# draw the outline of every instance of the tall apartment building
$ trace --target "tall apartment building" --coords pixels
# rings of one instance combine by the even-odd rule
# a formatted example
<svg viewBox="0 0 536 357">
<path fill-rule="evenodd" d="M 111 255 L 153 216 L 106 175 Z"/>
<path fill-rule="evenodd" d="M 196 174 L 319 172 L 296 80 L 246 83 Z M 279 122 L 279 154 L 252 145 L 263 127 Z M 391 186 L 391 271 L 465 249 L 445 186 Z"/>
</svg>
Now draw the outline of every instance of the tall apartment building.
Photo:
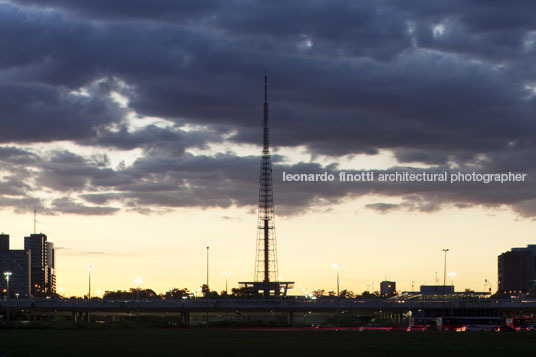
<svg viewBox="0 0 536 357">
<path fill-rule="evenodd" d="M 50 294 L 55 294 L 56 292 L 56 284 L 55 261 L 55 254 L 54 243 L 50 242 L 47 242 L 46 244 L 48 264 L 47 263 L 48 269 L 48 287 L 47 287 Z"/>
<path fill-rule="evenodd" d="M 0 236 L 0 288 L 3 296 L 9 290 L 10 297 L 18 295 L 23 297 L 31 295 L 31 255 L 30 251 L 24 250 L 9 250 L 9 235 L 2 233 Z M 8 290 L 8 281 L 4 274 L 8 272 L 12 274 L 9 277 L 9 288 Z"/>
<path fill-rule="evenodd" d="M 511 251 L 503 253 L 498 256 L 498 291 L 499 295 L 516 295 L 536 292 L 536 245 L 529 245 L 524 248 L 512 248 Z"/>
<path fill-rule="evenodd" d="M 31 262 L 31 287 L 32 295 L 37 296 L 49 296 L 55 294 L 56 290 L 55 281 L 55 254 L 53 243 L 47 241 L 47 235 L 40 233 L 38 234 L 32 234 L 24 238 L 24 250 L 30 252 Z"/>
</svg>

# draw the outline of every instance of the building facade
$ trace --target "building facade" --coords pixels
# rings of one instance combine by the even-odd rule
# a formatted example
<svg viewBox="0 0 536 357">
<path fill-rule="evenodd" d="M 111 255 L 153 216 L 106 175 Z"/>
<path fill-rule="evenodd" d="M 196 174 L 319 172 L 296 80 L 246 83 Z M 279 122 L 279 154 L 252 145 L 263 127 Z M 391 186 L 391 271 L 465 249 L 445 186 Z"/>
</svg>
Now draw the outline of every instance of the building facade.
<svg viewBox="0 0 536 357">
<path fill-rule="evenodd" d="M 4 233 L 3 233 L 1 234 L 0 235 L 0 251 L 5 251 L 9 250 L 9 235 Z"/>
<path fill-rule="evenodd" d="M 55 274 L 55 260 L 54 247 L 53 243 L 47 241 L 47 235 L 40 233 L 38 234 L 32 234 L 24 238 L 24 250 L 30 252 L 31 262 L 31 290 L 33 296 L 53 296 L 56 292 L 56 288 L 55 283 L 56 279 Z"/>
<path fill-rule="evenodd" d="M 420 293 L 424 295 L 436 295 L 449 294 L 453 294 L 455 293 L 455 289 L 453 285 L 421 285 L 420 288 Z"/>
<path fill-rule="evenodd" d="M 524 248 L 512 248 L 511 251 L 503 253 L 498 256 L 498 294 L 504 296 L 524 294 L 535 292 L 536 266 L 536 245 L 529 245 Z"/>
<path fill-rule="evenodd" d="M 56 284 L 55 261 L 55 254 L 54 243 L 47 241 L 46 245 L 47 253 L 47 260 L 48 258 L 47 264 L 48 282 L 47 289 L 50 294 L 56 294 Z"/>
<path fill-rule="evenodd" d="M 382 281 L 380 284 L 380 293 L 382 297 L 391 297 L 395 295 L 396 295 L 396 282 L 392 281 Z"/>
<path fill-rule="evenodd" d="M 31 295 L 31 255 L 30 251 L 24 250 L 9 250 L 9 235 L 5 234 L 0 234 L 0 271 L 1 281 L 0 288 L 3 296 L 6 296 L 8 291 L 10 296 L 19 296 L 23 297 Z M 8 272 L 11 273 L 9 277 L 9 289 L 8 286 L 8 280 L 4 274 Z"/>
</svg>

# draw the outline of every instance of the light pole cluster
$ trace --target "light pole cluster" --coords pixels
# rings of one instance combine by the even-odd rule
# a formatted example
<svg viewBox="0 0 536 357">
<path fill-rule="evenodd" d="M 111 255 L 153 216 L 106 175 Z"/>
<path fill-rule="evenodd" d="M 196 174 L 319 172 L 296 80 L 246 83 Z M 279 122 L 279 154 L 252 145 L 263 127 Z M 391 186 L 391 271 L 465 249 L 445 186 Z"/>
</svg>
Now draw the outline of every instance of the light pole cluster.
<svg viewBox="0 0 536 357">
<path fill-rule="evenodd" d="M 372 287 L 371 288 L 371 294 L 374 295 L 375 293 L 375 286 L 376 282 L 372 281 L 371 281 L 368 286 Z"/>
<path fill-rule="evenodd" d="M 91 299 L 91 271 L 95 266 L 93 264 L 89 264 L 87 265 L 88 271 L 88 299 Z"/>
<path fill-rule="evenodd" d="M 340 283 L 339 274 L 340 272 L 341 264 L 333 264 L 333 267 L 336 271 L 337 277 L 336 281 L 337 287 L 337 296 L 340 296 Z"/>
<path fill-rule="evenodd" d="M 231 272 L 223 272 L 222 274 L 225 278 L 225 291 L 228 296 L 228 279 L 231 274 Z"/>
<path fill-rule="evenodd" d="M 93 264 L 89 264 L 87 265 L 88 271 L 88 312 L 87 316 L 88 328 L 89 331 L 91 328 L 91 316 L 90 318 L 91 312 L 91 270 L 95 267 Z"/>
<path fill-rule="evenodd" d="M 451 273 L 448 273 L 449 278 L 450 276 L 450 284 L 453 285 L 453 280 L 456 276 L 456 273 L 454 272 L 449 272 Z"/>
<path fill-rule="evenodd" d="M 136 292 L 137 290 L 137 300 L 139 300 L 140 296 L 139 297 L 140 293 L 140 290 L 142 282 L 142 280 L 140 276 L 138 276 L 134 281 L 134 282 L 137 286 Z"/>
<path fill-rule="evenodd" d="M 337 278 L 336 282 L 337 284 L 337 326 L 339 326 L 340 318 L 340 280 L 339 276 L 341 267 L 341 264 L 333 264 L 333 268 L 336 270 Z"/>
<path fill-rule="evenodd" d="M 443 297 L 442 301 L 443 307 L 443 318 L 446 313 L 445 308 L 445 298 L 446 280 L 446 276 L 447 258 L 447 251 L 448 253 L 449 249 L 442 249 L 442 250 L 444 253 L 444 272 L 443 291 Z M 442 325 L 443 327 L 443 324 Z"/>
<path fill-rule="evenodd" d="M 443 290 L 443 298 L 444 300 L 445 292 L 446 280 L 446 276 L 447 258 L 447 252 L 450 250 L 448 249 L 442 249 L 444 253 L 444 273 Z"/>
<path fill-rule="evenodd" d="M 8 299 L 10 295 L 9 294 L 9 283 L 10 277 L 12 274 L 12 272 L 4 272 L 4 275 L 6 279 L 7 283 L 7 287 L 6 291 L 7 293 L 7 297 Z"/>
<path fill-rule="evenodd" d="M 10 277 L 12 274 L 12 273 L 8 271 L 9 272 L 4 272 L 4 275 L 6 279 L 7 283 L 7 287 L 6 291 L 7 293 L 6 300 L 9 299 L 10 294 L 9 291 L 9 283 Z M 11 320 L 10 319 L 10 316 L 9 305 L 7 307 L 7 321 Z"/>
</svg>

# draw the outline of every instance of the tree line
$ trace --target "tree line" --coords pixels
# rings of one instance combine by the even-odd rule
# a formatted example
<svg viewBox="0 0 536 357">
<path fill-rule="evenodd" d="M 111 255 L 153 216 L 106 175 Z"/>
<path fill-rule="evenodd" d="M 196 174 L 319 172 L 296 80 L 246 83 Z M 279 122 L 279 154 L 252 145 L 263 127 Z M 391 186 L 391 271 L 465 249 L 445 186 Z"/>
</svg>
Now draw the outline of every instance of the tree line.
<svg viewBox="0 0 536 357">
<path fill-rule="evenodd" d="M 153 289 L 141 289 L 131 288 L 128 290 L 104 291 L 103 299 L 119 300 L 140 299 L 181 299 L 202 297 L 217 298 L 247 298 L 261 296 L 256 291 L 251 288 L 232 288 L 230 292 L 224 290 L 220 292 L 210 290 L 205 283 L 196 291 L 191 291 L 187 288 L 172 288 L 164 293 L 158 294 Z M 372 293 L 367 291 L 358 294 L 350 290 L 345 289 L 340 291 L 340 298 L 357 298 L 370 299 L 383 297 L 377 292 Z M 306 293 L 305 296 L 311 298 L 316 298 L 337 297 L 337 293 L 331 290 L 327 291 L 323 289 L 316 289 L 310 293 Z"/>
</svg>

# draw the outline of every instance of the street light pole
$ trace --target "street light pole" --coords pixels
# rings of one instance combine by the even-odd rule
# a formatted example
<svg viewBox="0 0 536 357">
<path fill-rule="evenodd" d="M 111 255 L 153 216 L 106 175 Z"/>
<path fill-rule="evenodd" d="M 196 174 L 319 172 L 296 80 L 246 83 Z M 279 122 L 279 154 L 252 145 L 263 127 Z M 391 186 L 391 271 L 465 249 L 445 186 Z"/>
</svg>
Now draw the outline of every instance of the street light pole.
<svg viewBox="0 0 536 357">
<path fill-rule="evenodd" d="M 339 276 L 340 272 L 341 264 L 333 264 L 333 266 L 336 270 L 337 274 L 337 313 L 336 324 L 338 328 L 340 321 L 340 280 Z"/>
<path fill-rule="evenodd" d="M 209 246 L 207 246 L 206 249 L 206 297 L 205 295 L 206 303 L 206 325 L 208 328 L 209 318 L 209 310 L 208 312 L 209 304 L 209 300 L 208 302 L 210 290 L 209 285 Z"/>
<path fill-rule="evenodd" d="M 337 270 L 337 296 L 340 297 L 340 283 L 339 274 L 339 270 Z"/>
<path fill-rule="evenodd" d="M 206 280 L 207 294 L 209 290 L 209 246 L 207 246 L 206 249 Z"/>
<path fill-rule="evenodd" d="M 443 300 L 445 295 L 446 278 L 446 274 L 447 258 L 447 252 L 450 250 L 448 249 L 443 249 L 444 255 L 444 273 L 443 296 Z"/>
<path fill-rule="evenodd" d="M 140 289 L 142 282 L 142 280 L 140 276 L 138 276 L 134 282 L 137 284 L 136 295 L 137 299 L 136 300 L 136 308 L 137 306 L 136 313 L 136 320 L 139 321 L 139 309 Z"/>
<path fill-rule="evenodd" d="M 10 276 L 13 274 L 10 272 L 4 272 L 4 275 L 6 279 L 7 283 L 7 287 L 6 291 L 7 293 L 7 297 L 5 298 L 9 299 L 9 284 Z"/>
<path fill-rule="evenodd" d="M 90 318 L 91 312 L 91 271 L 93 267 L 94 269 L 94 265 L 90 264 L 86 267 L 88 267 L 88 313 L 87 317 L 88 325 L 88 330 L 92 329 L 91 328 L 91 322 Z"/>
<path fill-rule="evenodd" d="M 88 300 L 92 299 L 91 298 L 91 265 L 88 272 Z"/>
<path fill-rule="evenodd" d="M 140 276 L 138 276 L 134 282 L 137 286 L 137 290 L 136 288 L 137 293 L 136 296 L 137 296 L 137 300 L 139 300 L 140 296 L 140 289 L 142 282 L 142 280 Z"/>
<path fill-rule="evenodd" d="M 221 273 L 225 276 L 225 289 L 227 296 L 228 294 L 228 278 L 231 274 L 231 272 L 225 272 Z"/>
<path fill-rule="evenodd" d="M 7 290 L 6 288 L 7 295 L 6 300 L 9 300 L 9 284 L 10 276 L 13 274 L 10 272 L 4 272 L 4 276 L 6 277 L 7 285 Z M 7 320 L 9 323 L 10 319 L 10 316 L 9 303 L 7 303 Z"/>
<path fill-rule="evenodd" d="M 226 296 L 228 299 L 228 279 L 231 274 L 231 272 L 225 272 L 221 273 L 225 276 L 225 288 Z M 228 312 L 226 307 L 225 313 L 225 317 L 227 320 L 228 316 Z"/>
<path fill-rule="evenodd" d="M 444 253 L 444 272 L 443 291 L 443 297 L 442 301 L 443 305 L 443 315 L 445 315 L 445 297 L 446 279 L 446 275 L 447 257 L 447 251 L 448 253 L 449 249 L 442 249 Z M 442 329 L 443 327 L 443 319 L 442 321 Z M 444 319 L 444 316 L 443 317 Z"/>
<path fill-rule="evenodd" d="M 452 272 L 450 273 L 448 273 L 448 275 L 450 278 L 450 284 L 453 285 L 454 285 L 453 282 L 454 277 L 456 277 L 456 273 Z"/>
</svg>

